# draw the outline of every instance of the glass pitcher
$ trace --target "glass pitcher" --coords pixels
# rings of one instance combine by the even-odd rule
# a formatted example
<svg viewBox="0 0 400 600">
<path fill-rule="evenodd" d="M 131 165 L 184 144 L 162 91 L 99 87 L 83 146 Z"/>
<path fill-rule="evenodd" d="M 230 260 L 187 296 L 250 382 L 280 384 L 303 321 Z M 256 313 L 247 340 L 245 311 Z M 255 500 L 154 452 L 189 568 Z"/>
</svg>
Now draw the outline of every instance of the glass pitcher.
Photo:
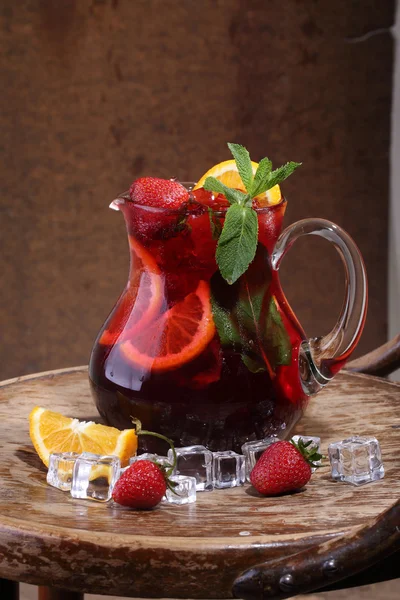
<svg viewBox="0 0 400 600">
<path fill-rule="evenodd" d="M 356 346 L 364 325 L 367 305 L 367 286 L 364 264 L 356 245 L 347 233 L 331 222 L 316 218 L 303 219 L 281 232 L 287 201 L 283 199 L 276 205 L 257 209 L 259 230 L 257 251 L 250 268 L 231 286 L 220 275 L 215 259 L 216 244 L 224 219 L 226 206 L 210 213 L 207 203 L 198 202 L 199 196 L 190 195 L 189 201 L 178 210 L 149 207 L 133 202 L 125 192 L 109 205 L 124 214 L 130 249 L 130 270 L 127 285 L 100 331 L 93 347 L 89 368 L 90 383 L 97 408 L 106 423 L 122 429 L 132 427 L 132 417 L 139 418 L 145 428 L 171 437 L 177 446 L 203 444 L 212 450 L 239 450 L 244 442 L 275 435 L 282 439 L 287 438 L 304 411 L 311 396 L 320 391 L 343 366 Z M 308 339 L 287 301 L 279 282 L 279 266 L 286 253 L 299 236 L 318 235 L 332 242 L 341 256 L 345 268 L 346 290 L 342 310 L 334 329 L 325 337 Z M 166 450 L 157 439 L 148 439 L 142 449 L 156 452 Z"/>
</svg>

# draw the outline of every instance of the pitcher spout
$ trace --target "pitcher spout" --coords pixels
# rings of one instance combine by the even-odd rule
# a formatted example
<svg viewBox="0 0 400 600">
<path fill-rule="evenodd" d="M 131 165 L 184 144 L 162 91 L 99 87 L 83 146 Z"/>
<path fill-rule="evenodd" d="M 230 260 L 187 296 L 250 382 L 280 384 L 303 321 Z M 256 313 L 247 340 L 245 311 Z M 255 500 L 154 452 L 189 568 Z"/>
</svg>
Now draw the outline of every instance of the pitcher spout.
<svg viewBox="0 0 400 600">
<path fill-rule="evenodd" d="M 109 208 L 113 210 L 118 211 L 120 210 L 120 206 L 125 203 L 125 200 L 121 198 L 116 198 L 109 204 Z"/>
<path fill-rule="evenodd" d="M 109 206 L 110 209 L 118 211 L 120 210 L 120 206 L 125 205 L 126 201 L 130 199 L 129 191 L 128 191 L 121 194 L 110 203 Z"/>
</svg>

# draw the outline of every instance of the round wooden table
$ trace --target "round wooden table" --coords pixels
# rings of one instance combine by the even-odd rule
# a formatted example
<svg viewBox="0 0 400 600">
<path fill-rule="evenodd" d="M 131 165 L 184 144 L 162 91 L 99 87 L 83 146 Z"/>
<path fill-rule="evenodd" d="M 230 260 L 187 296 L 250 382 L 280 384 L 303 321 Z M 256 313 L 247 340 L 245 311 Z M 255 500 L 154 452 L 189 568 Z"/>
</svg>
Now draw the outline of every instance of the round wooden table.
<svg viewBox="0 0 400 600">
<path fill-rule="evenodd" d="M 329 443 L 355 434 L 376 436 L 381 444 L 386 474 L 384 480 L 358 487 L 332 481 L 329 467 L 318 470 L 302 492 L 271 498 L 259 497 L 250 486 L 199 494 L 196 504 L 182 506 L 162 505 L 150 512 L 131 511 L 113 503 L 103 504 L 79 500 L 46 484 L 46 470 L 32 447 L 28 431 L 28 414 L 36 404 L 82 419 L 99 419 L 90 395 L 86 368 L 80 367 L 19 378 L 0 383 L 0 465 L 0 593 L 1 600 L 18 597 L 13 581 L 42 585 L 42 598 L 80 598 L 83 592 L 132 597 L 209 598 L 283 598 L 321 587 L 365 568 L 400 548 L 400 385 L 364 375 L 341 373 L 324 391 L 311 400 L 307 414 L 298 426 L 296 433 L 321 436 L 325 455 Z M 71 591 L 57 593 L 56 588 Z"/>
</svg>

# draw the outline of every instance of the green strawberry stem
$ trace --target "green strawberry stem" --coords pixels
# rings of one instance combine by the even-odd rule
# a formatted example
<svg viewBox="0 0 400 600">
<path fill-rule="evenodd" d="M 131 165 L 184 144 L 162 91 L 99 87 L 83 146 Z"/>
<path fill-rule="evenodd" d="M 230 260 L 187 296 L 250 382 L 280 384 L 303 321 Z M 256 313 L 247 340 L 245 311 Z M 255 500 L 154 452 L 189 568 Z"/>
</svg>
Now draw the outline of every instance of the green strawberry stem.
<svg viewBox="0 0 400 600">
<path fill-rule="evenodd" d="M 168 479 L 173 472 L 177 462 L 177 457 L 176 452 L 173 441 L 165 436 L 161 434 L 142 429 L 142 425 L 139 419 L 131 417 L 132 422 L 135 426 L 137 435 L 147 435 L 158 438 L 168 443 L 172 451 L 173 455 L 173 462 L 171 466 L 167 469 L 162 468 L 162 465 L 157 465 L 165 472 L 167 485 L 171 490 L 171 483 Z"/>
<path fill-rule="evenodd" d="M 166 472 L 167 477 L 169 477 L 172 473 L 176 465 L 177 459 L 177 457 L 174 445 L 172 440 L 161 434 L 145 430 L 141 430 L 137 432 L 137 435 L 147 435 L 159 438 L 160 439 L 167 442 L 170 446 L 173 454 L 173 462 L 171 466 Z"/>
<path fill-rule="evenodd" d="M 305 443 L 301 437 L 297 443 L 292 439 L 290 441 L 295 448 L 301 453 L 303 457 L 310 466 L 314 468 L 320 468 L 326 466 L 323 464 L 316 464 L 316 462 L 326 458 L 326 457 L 319 453 L 316 448 L 312 446 L 313 442 L 310 440 Z"/>
</svg>

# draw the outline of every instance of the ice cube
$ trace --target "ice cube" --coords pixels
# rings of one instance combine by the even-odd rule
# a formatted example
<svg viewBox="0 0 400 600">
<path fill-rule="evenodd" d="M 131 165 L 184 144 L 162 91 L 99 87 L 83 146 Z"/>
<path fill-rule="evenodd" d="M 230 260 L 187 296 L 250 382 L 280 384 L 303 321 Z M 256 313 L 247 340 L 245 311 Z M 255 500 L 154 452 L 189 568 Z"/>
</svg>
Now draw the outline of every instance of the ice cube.
<svg viewBox="0 0 400 600">
<path fill-rule="evenodd" d="M 176 448 L 177 462 L 173 475 L 182 475 L 195 477 L 196 481 L 196 491 L 208 491 L 213 489 L 212 480 L 212 452 L 208 450 L 205 446 L 200 445 L 190 446 Z M 171 464 L 173 463 L 173 453 L 171 449 L 168 452 L 168 459 Z"/>
<path fill-rule="evenodd" d="M 182 505 L 192 503 L 196 501 L 196 479 L 195 477 L 180 475 L 174 475 L 169 478 L 173 482 L 179 484 L 174 487 L 174 492 L 167 488 L 166 495 L 166 502 L 171 504 Z"/>
<path fill-rule="evenodd" d="M 104 456 L 88 453 L 82 453 L 76 460 L 74 465 L 71 492 L 72 497 L 77 498 L 91 499 L 101 502 L 106 502 L 111 499 L 112 491 L 121 471 L 119 458 L 114 456 Z"/>
<path fill-rule="evenodd" d="M 241 448 L 243 454 L 245 458 L 245 469 L 246 481 L 250 482 L 250 474 L 256 463 L 266 449 L 272 444 L 280 440 L 275 436 L 271 436 L 261 440 L 257 440 L 244 443 Z"/>
<path fill-rule="evenodd" d="M 79 455 L 78 453 L 70 452 L 66 453 L 50 453 L 48 472 L 47 475 L 47 483 L 52 486 L 64 491 L 68 491 L 71 489 L 72 479 L 72 475 L 75 462 Z"/>
<path fill-rule="evenodd" d="M 167 467 L 172 465 L 169 460 L 168 457 L 155 454 L 151 453 L 143 453 L 143 454 L 131 457 L 129 460 L 129 465 L 133 464 L 138 461 L 143 460 L 149 460 L 155 462 L 156 462 L 161 465 Z"/>
<path fill-rule="evenodd" d="M 214 487 L 220 489 L 234 487 L 242 485 L 245 480 L 245 461 L 243 456 L 233 451 L 221 451 L 213 453 L 213 483 Z"/>
<path fill-rule="evenodd" d="M 332 478 L 338 481 L 342 481 L 356 485 L 360 485 L 378 480 L 384 478 L 384 469 L 381 456 L 381 452 L 379 443 L 377 439 L 373 437 L 364 437 L 354 436 L 350 438 L 330 444 L 328 448 L 328 453 L 332 471 Z"/>
<path fill-rule="evenodd" d="M 306 436 L 300 435 L 302 436 L 296 435 L 292 437 L 292 438 L 295 443 L 298 444 L 298 443 L 301 438 L 303 442 L 306 443 L 311 441 L 312 442 L 308 447 L 307 445 L 307 449 L 315 449 L 316 452 L 320 454 L 320 447 L 321 441 L 320 437 Z M 322 459 L 318 459 L 314 464 L 319 465 L 323 464 L 322 463 Z M 310 471 L 315 472 L 317 469 L 317 467 L 312 467 Z"/>
</svg>

